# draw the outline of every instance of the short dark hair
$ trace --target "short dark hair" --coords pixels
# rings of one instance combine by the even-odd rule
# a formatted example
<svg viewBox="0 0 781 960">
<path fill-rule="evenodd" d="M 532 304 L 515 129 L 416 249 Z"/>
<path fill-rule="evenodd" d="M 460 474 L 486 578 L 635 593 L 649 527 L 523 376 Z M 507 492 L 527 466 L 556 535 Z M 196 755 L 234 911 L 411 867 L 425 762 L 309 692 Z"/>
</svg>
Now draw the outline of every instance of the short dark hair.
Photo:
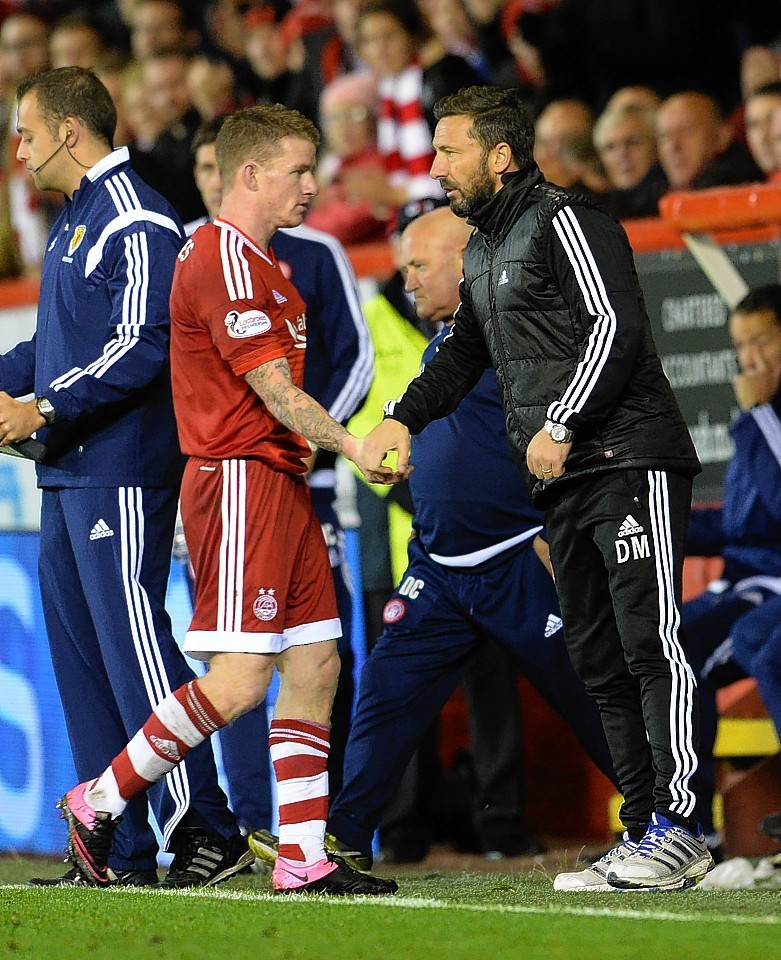
<svg viewBox="0 0 781 960">
<path fill-rule="evenodd" d="M 229 114 L 225 114 L 203 121 L 197 129 L 191 142 L 191 153 L 194 159 L 200 147 L 211 144 L 216 142 L 217 137 Z"/>
<path fill-rule="evenodd" d="M 63 30 L 86 29 L 92 32 L 102 45 L 105 43 L 105 37 L 98 24 L 87 10 L 75 10 L 58 18 L 52 25 L 51 32 L 57 32 Z"/>
<path fill-rule="evenodd" d="M 781 284 L 772 283 L 752 289 L 733 309 L 732 313 L 752 313 L 766 310 L 773 313 L 777 324 L 781 327 Z"/>
<path fill-rule="evenodd" d="M 364 18 L 371 15 L 384 14 L 393 17 L 403 28 L 407 34 L 421 43 L 431 38 L 433 31 L 427 19 L 413 0 L 364 0 L 359 9 L 356 22 L 359 26 Z"/>
<path fill-rule="evenodd" d="M 117 118 L 117 111 L 109 91 L 92 70 L 74 66 L 68 66 L 41 72 L 21 82 L 16 89 L 17 103 L 32 90 L 36 93 L 38 108 L 47 128 L 54 136 L 60 123 L 70 116 L 79 120 L 97 137 L 113 149 Z"/>
<path fill-rule="evenodd" d="M 438 100 L 432 109 L 437 120 L 452 116 L 467 116 L 472 119 L 471 134 L 486 154 L 498 144 L 503 142 L 509 145 L 515 162 L 520 166 L 528 165 L 533 160 L 534 126 L 518 90 L 491 86 L 471 86 Z"/>
<path fill-rule="evenodd" d="M 240 165 L 249 158 L 263 165 L 278 157 L 282 153 L 281 141 L 288 137 L 308 140 L 316 149 L 320 142 L 319 132 L 312 122 L 298 111 L 276 103 L 246 107 L 228 116 L 222 125 L 215 143 L 216 160 L 224 189 L 231 183 Z"/>
</svg>

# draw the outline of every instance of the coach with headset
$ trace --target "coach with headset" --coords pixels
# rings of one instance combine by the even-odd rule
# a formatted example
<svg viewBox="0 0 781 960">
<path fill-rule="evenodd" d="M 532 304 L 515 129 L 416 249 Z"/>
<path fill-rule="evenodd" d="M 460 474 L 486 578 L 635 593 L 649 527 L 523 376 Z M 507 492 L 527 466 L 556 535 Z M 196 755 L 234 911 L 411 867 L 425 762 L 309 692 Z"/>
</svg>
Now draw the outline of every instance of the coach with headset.
<svg viewBox="0 0 781 960">
<path fill-rule="evenodd" d="M 49 452 L 37 469 L 42 492 L 40 588 L 51 653 L 77 773 L 84 777 L 106 765 L 159 701 L 193 676 L 173 638 L 164 602 L 182 466 L 172 406 L 169 367 L 169 293 L 175 259 L 185 237 L 172 207 L 132 171 L 126 148 L 112 150 L 117 111 L 105 86 L 89 71 L 70 66 L 36 75 L 18 88 L 18 159 L 26 165 L 39 189 L 62 191 L 66 207 L 54 225 L 43 262 L 36 334 L 0 358 L 0 444 L 38 436 Z M 165 843 L 175 854 L 165 886 L 205 885 L 223 879 L 252 860 L 218 784 L 210 745 L 205 744 L 149 796 Z M 157 881 L 157 843 L 148 822 L 147 802 L 142 798 L 129 804 L 109 861 L 115 883 L 148 886 Z M 47 884 L 74 885 L 82 883 L 72 871 Z M 196 855 L 209 869 L 194 872 Z M 32 393 L 33 400 L 14 399 Z"/>
</svg>

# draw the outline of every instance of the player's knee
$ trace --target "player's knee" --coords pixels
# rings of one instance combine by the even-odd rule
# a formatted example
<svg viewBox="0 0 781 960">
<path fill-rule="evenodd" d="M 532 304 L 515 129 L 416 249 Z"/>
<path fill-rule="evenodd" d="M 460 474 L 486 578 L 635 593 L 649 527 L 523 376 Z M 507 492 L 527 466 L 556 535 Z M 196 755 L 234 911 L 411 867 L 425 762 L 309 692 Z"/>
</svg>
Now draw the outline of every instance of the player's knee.
<svg viewBox="0 0 781 960">
<path fill-rule="evenodd" d="M 299 650 L 295 659 L 285 664 L 281 672 L 282 682 L 287 691 L 298 696 L 308 696 L 321 697 L 325 695 L 333 695 L 337 686 L 340 669 L 340 660 L 335 643 L 309 645 Z"/>
<path fill-rule="evenodd" d="M 234 690 L 236 710 L 236 716 L 239 716 L 253 709 L 261 703 L 265 696 L 268 684 L 257 677 L 248 678 L 237 684 Z"/>
<path fill-rule="evenodd" d="M 323 693 L 335 693 L 338 682 L 341 666 L 341 661 L 335 646 L 333 646 L 331 651 L 324 656 L 316 672 L 316 678 L 315 682 Z"/>
<path fill-rule="evenodd" d="M 233 664 L 227 667 L 221 663 L 210 670 L 200 681 L 202 688 L 225 721 L 230 722 L 252 709 L 262 702 L 266 694 L 272 673 L 272 665 L 267 669 L 255 671 L 233 669 Z"/>
</svg>

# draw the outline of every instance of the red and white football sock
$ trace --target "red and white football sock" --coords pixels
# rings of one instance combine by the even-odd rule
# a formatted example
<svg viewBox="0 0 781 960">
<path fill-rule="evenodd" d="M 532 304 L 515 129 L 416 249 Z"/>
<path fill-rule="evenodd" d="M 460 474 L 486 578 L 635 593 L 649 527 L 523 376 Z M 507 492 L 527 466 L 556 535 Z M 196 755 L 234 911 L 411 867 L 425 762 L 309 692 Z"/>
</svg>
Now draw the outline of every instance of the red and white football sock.
<svg viewBox="0 0 781 960">
<path fill-rule="evenodd" d="M 276 778 L 279 815 L 279 853 L 274 878 L 275 886 L 292 886 L 317 879 L 334 869 L 336 865 L 327 859 L 324 847 L 324 838 L 328 807 L 328 785 L 327 762 L 330 749 L 330 729 L 323 725 L 303 720 L 274 719 L 271 724 L 269 745 Z M 284 876 L 290 866 L 296 871 L 289 877 Z"/>
<path fill-rule="evenodd" d="M 196 679 L 173 692 L 157 705 L 147 721 L 102 775 L 95 780 L 85 792 L 85 800 L 96 810 L 109 812 L 115 819 L 123 812 L 128 801 L 162 778 L 184 759 L 188 752 L 226 724 L 200 689 Z"/>
</svg>

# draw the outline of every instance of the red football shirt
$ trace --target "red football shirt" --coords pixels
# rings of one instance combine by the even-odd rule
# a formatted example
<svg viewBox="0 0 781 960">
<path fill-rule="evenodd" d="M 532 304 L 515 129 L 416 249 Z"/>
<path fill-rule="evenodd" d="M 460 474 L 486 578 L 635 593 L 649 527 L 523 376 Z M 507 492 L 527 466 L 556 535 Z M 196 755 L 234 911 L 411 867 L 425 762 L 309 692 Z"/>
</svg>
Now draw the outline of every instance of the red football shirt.
<svg viewBox="0 0 781 960">
<path fill-rule="evenodd" d="M 246 381 L 243 375 L 261 364 L 284 357 L 288 360 L 294 384 L 302 387 L 306 342 L 306 305 L 293 285 L 285 278 L 271 249 L 267 255 L 231 223 L 218 219 L 199 228 L 181 250 L 176 264 L 170 300 L 171 324 L 171 360 L 173 395 L 181 448 L 185 454 L 211 460 L 254 458 L 287 473 L 304 473 L 302 458 L 311 454 L 307 441 L 277 421 Z"/>
</svg>

